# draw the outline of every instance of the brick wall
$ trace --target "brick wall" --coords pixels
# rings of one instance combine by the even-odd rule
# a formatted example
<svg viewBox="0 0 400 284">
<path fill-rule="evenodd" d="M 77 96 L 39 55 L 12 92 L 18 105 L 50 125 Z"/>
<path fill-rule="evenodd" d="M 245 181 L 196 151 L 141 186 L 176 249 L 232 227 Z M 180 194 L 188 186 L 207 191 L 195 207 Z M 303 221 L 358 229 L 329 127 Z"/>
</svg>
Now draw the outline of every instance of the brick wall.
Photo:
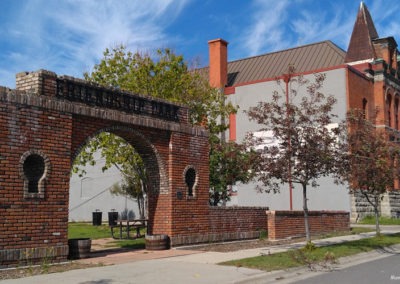
<svg viewBox="0 0 400 284">
<path fill-rule="evenodd" d="M 267 218 L 266 212 L 267 208 L 265 207 L 210 207 L 210 232 L 215 233 L 240 232 L 266 230 Z"/>
<path fill-rule="evenodd" d="M 200 234 L 195 234 L 190 236 L 186 235 L 180 235 L 170 239 L 173 245 L 183 245 L 187 244 L 211 242 L 225 241 L 249 239 L 254 239 L 259 237 L 261 231 L 267 231 L 267 217 L 266 212 L 267 208 L 261 207 L 209 207 L 209 216 L 208 221 L 210 230 Z"/>
<path fill-rule="evenodd" d="M 17 78 L 17 91 L 0 87 L 0 135 L 1 139 L 0 152 L 0 267 L 16 264 L 33 263 L 44 257 L 54 260 L 65 260 L 68 253 L 68 200 L 71 165 L 73 160 L 88 140 L 103 131 L 111 132 L 123 138 L 133 146 L 143 158 L 149 177 L 149 234 L 166 234 L 173 238 L 178 235 L 191 236 L 208 232 L 208 175 L 208 132 L 200 127 L 192 127 L 188 122 L 188 109 L 183 106 L 176 106 L 161 100 L 151 99 L 136 96 L 137 101 L 145 101 L 147 110 L 128 112 L 114 108 L 123 103 L 114 95 L 112 90 L 99 87 L 85 86 L 83 81 L 68 77 L 58 78 L 56 74 L 43 70 L 32 73 L 18 73 Z M 43 154 L 45 173 L 43 192 L 37 193 L 27 192 L 22 162 L 36 153 Z M 196 170 L 195 196 L 187 196 L 187 187 L 184 174 L 188 166 Z M 107 107 L 93 106 L 93 99 L 98 99 L 101 95 Z M 40 170 L 40 163 L 30 166 L 32 174 Z M 179 121 L 167 117 L 175 108 Z M 153 105 L 158 108 L 154 113 Z"/>
<path fill-rule="evenodd" d="M 271 240 L 276 240 L 280 239 L 305 236 L 304 215 L 303 211 L 267 211 L 268 221 L 268 238 Z M 350 219 L 349 212 L 341 211 L 309 211 L 309 223 L 311 235 L 315 235 L 327 233 L 349 231 L 350 229 Z"/>
<path fill-rule="evenodd" d="M 67 241 L 68 204 L 71 147 L 70 140 L 72 129 L 71 115 L 29 106 L 22 104 L 14 104 L 3 100 L 0 109 L 0 133 L 1 138 L 0 151 L 0 248 L 0 266 L 17 262 L 23 265 L 28 256 L 31 263 L 45 255 L 52 256 L 56 259 L 65 259 L 68 252 Z M 21 157 L 30 152 L 44 152 L 52 167 L 46 177 L 43 195 L 39 196 L 27 196 L 24 192 L 24 181 L 21 174 Z"/>
<path fill-rule="evenodd" d="M 208 181 L 209 173 L 208 153 L 209 149 L 208 141 L 195 136 L 190 136 L 183 133 L 174 133 L 171 138 L 170 150 L 172 155 L 172 162 L 174 165 L 170 170 L 171 192 L 172 204 L 172 227 L 175 235 L 181 235 L 204 234 L 209 231 L 208 221 L 209 211 L 208 206 L 209 190 L 209 185 Z M 192 196 L 189 195 L 188 188 L 185 181 L 185 173 L 188 168 L 195 169 L 198 178 L 195 182 Z M 190 161 L 188 164 L 182 161 Z M 207 157 L 202 156 L 206 153 Z"/>
</svg>

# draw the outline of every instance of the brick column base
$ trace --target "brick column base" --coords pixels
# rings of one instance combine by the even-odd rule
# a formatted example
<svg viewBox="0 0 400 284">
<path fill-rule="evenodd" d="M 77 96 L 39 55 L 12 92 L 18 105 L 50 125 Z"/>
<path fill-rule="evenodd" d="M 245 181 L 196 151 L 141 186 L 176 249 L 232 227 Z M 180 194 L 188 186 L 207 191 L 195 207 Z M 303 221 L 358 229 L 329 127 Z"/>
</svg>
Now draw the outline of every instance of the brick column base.
<svg viewBox="0 0 400 284">
<path fill-rule="evenodd" d="M 30 248 L 12 249 L 8 249 L 0 250 L 0 255 L 1 263 L 0 268 L 15 267 L 16 265 L 20 266 L 29 265 L 39 264 L 45 261 L 49 263 L 54 263 L 61 262 L 66 260 L 68 255 L 68 245 L 64 245 L 60 246 L 54 246 L 44 247 Z"/>
</svg>

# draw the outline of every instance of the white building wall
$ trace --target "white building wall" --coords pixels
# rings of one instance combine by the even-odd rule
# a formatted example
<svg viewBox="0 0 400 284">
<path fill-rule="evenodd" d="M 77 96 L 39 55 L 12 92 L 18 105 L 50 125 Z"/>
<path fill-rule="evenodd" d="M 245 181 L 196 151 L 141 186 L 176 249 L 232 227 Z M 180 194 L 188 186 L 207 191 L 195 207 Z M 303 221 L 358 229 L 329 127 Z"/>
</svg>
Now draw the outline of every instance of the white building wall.
<svg viewBox="0 0 400 284">
<path fill-rule="evenodd" d="M 80 178 L 78 174 L 73 174 L 70 179 L 69 204 L 69 222 L 78 221 L 92 222 L 92 213 L 97 210 L 102 212 L 102 220 L 108 224 L 108 212 L 114 210 L 120 213 L 128 212 L 131 217 L 139 217 L 138 209 L 136 201 L 123 196 L 116 196 L 111 194 L 110 190 L 115 183 L 119 182 L 122 178 L 118 170 L 114 167 L 104 172 L 101 169 L 104 164 L 104 160 L 100 159 L 98 154 L 96 157 L 96 166 L 86 166 L 87 174 Z"/>
<path fill-rule="evenodd" d="M 279 86 L 275 80 L 270 81 L 241 86 L 235 88 L 235 94 L 227 96 L 227 100 L 240 107 L 236 116 L 236 142 L 241 143 L 249 131 L 257 131 L 262 127 L 254 122 L 250 122 L 247 115 L 243 110 L 248 110 L 251 106 L 256 106 L 258 102 L 270 100 L 274 91 L 278 91 L 282 96 L 286 96 L 282 90 L 286 90 L 284 81 Z M 309 207 L 310 210 L 341 210 L 350 211 L 350 198 L 346 185 L 336 185 L 332 178 L 327 177 L 321 179 L 317 188 L 308 187 Z M 277 194 L 269 193 L 257 193 L 255 183 L 248 184 L 239 184 L 235 187 L 238 193 L 234 203 L 229 203 L 232 205 L 247 206 L 267 206 L 272 210 L 287 210 L 290 208 L 288 183 L 281 186 L 281 192 Z M 335 122 L 341 122 L 345 117 L 347 108 L 346 89 L 346 72 L 345 68 L 340 68 L 334 70 L 323 72 L 327 75 L 323 85 L 323 93 L 327 95 L 335 95 L 337 102 L 332 112 L 339 116 Z M 298 210 L 302 209 L 302 190 L 299 185 L 293 184 L 293 209 Z M 303 77 L 313 82 L 314 75 L 310 74 Z M 305 93 L 305 85 L 302 89 L 297 90 L 299 94 Z M 297 88 L 294 82 L 291 88 Z"/>
</svg>

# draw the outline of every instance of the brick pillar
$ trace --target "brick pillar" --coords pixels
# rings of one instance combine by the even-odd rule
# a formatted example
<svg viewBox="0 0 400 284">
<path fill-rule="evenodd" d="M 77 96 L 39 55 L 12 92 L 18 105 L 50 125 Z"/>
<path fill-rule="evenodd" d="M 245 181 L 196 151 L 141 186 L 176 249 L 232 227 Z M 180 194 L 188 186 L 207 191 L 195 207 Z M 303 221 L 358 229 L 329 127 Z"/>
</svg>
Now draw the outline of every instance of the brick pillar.
<svg viewBox="0 0 400 284">
<path fill-rule="evenodd" d="M 56 81 L 57 75 L 53 72 L 45 70 L 41 70 L 33 72 L 21 72 L 16 74 L 16 90 L 29 92 L 29 93 L 33 94 L 49 96 L 55 96 L 57 88 Z"/>
</svg>

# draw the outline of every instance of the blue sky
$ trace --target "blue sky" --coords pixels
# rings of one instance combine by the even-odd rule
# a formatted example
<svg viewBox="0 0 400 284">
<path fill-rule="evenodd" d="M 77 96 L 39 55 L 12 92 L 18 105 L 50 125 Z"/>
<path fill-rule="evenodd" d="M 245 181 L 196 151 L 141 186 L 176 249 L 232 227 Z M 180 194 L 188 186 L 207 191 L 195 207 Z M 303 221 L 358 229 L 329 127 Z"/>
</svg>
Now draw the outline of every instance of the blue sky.
<svg viewBox="0 0 400 284">
<path fill-rule="evenodd" d="M 359 6 L 360 0 L 170 0 L 0 0 L 0 85 L 15 88 L 15 74 L 24 71 L 35 71 L 41 69 L 53 71 L 60 75 L 70 75 L 76 77 L 82 77 L 83 72 L 88 71 L 100 60 L 105 49 L 123 43 L 132 51 L 150 52 L 160 47 L 171 47 L 178 54 L 183 54 L 186 60 L 190 62 L 197 61 L 202 66 L 208 65 L 208 39 L 223 38 L 229 42 L 228 57 L 233 60 L 324 40 L 331 40 L 339 46 L 346 50 Z M 393 36 L 400 43 L 400 21 L 398 15 L 400 8 L 400 0 L 365 0 L 374 21 L 380 37 Z"/>
</svg>

